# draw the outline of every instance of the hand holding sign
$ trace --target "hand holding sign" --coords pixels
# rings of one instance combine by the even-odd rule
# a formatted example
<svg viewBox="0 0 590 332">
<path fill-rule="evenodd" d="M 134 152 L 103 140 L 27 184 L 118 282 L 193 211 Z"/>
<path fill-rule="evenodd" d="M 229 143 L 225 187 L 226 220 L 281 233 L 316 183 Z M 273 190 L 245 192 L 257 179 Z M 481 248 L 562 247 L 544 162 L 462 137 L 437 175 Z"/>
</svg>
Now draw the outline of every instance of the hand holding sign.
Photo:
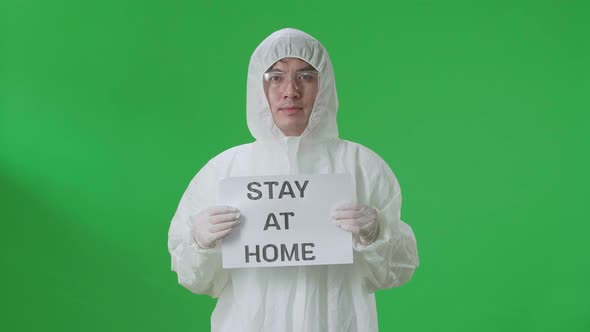
<svg viewBox="0 0 590 332">
<path fill-rule="evenodd" d="M 363 204 L 349 203 L 344 203 L 337 206 L 333 212 L 332 215 L 333 222 L 343 229 L 352 233 L 355 240 L 363 245 L 369 245 L 375 241 L 379 232 L 379 224 L 377 216 L 377 210 L 372 207 Z"/>
<path fill-rule="evenodd" d="M 206 249 L 213 247 L 216 241 L 228 235 L 240 222 L 240 214 L 238 209 L 227 206 L 214 206 L 202 211 L 199 213 L 190 217 L 190 219 L 194 237 L 196 242 L 201 248 Z"/>
</svg>

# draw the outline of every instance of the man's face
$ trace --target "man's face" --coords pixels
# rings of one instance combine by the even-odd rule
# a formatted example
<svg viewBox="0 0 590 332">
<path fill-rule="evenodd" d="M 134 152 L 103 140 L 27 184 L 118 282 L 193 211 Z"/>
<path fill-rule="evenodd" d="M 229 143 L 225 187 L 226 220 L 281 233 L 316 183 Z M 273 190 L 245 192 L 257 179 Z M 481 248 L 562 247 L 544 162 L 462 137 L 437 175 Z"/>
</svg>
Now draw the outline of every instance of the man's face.
<svg viewBox="0 0 590 332">
<path fill-rule="evenodd" d="M 264 90 L 269 103 L 273 119 L 275 123 L 282 131 L 287 136 L 300 136 L 307 126 L 314 104 L 318 90 L 318 73 L 316 69 L 308 63 L 298 58 L 283 58 L 275 63 L 264 75 Z"/>
</svg>

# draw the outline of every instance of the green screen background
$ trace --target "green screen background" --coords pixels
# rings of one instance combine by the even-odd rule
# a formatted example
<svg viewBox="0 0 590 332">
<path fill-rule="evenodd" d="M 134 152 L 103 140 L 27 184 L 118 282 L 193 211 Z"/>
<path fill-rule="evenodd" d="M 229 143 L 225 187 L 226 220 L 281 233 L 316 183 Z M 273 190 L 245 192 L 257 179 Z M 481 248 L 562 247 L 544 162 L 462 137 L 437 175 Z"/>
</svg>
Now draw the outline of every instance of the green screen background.
<svg viewBox="0 0 590 332">
<path fill-rule="evenodd" d="M 269 33 L 284 27 L 300 28 L 319 39 L 329 51 L 334 65 L 340 104 L 339 123 L 341 138 L 358 142 L 374 150 L 387 161 L 401 182 L 404 198 L 402 216 L 417 235 L 421 265 L 410 282 L 400 288 L 376 292 L 381 331 L 590 331 L 588 235 L 590 82 L 589 5 L 584 1 L 394 1 L 386 3 L 326 1 L 220 3 L 213 1 L 27 1 L 3 0 L 0 4 L 0 124 L 1 312 L 0 329 L 7 331 L 207 331 L 215 300 L 182 289 L 172 271 L 166 246 L 168 226 L 183 191 L 196 172 L 218 152 L 252 140 L 245 121 L 246 70 L 251 52 Z"/>
</svg>

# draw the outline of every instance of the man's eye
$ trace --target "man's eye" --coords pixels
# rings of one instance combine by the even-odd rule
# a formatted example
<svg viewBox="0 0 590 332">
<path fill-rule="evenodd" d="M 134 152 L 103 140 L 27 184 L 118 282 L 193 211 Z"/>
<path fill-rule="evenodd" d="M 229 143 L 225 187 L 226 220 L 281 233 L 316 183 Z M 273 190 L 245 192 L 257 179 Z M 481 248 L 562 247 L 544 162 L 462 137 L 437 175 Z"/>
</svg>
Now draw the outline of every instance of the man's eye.
<svg viewBox="0 0 590 332">
<path fill-rule="evenodd" d="M 298 80 L 301 80 L 306 81 L 311 80 L 315 78 L 315 76 L 309 73 L 302 73 L 297 76 Z"/>
</svg>

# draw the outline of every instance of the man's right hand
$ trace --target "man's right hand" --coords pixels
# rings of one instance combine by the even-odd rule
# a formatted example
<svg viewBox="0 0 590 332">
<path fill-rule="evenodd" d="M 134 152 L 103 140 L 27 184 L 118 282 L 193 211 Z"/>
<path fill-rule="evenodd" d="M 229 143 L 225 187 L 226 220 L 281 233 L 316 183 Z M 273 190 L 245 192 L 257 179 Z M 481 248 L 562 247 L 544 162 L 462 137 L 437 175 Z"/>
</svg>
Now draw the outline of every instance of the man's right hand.
<svg viewBox="0 0 590 332">
<path fill-rule="evenodd" d="M 240 222 L 240 213 L 238 209 L 228 206 L 215 206 L 208 208 L 195 215 L 190 216 L 190 220 L 192 228 L 193 235 L 197 245 L 203 249 L 207 249 L 213 247 L 217 240 L 221 239 L 228 235 Z"/>
</svg>

